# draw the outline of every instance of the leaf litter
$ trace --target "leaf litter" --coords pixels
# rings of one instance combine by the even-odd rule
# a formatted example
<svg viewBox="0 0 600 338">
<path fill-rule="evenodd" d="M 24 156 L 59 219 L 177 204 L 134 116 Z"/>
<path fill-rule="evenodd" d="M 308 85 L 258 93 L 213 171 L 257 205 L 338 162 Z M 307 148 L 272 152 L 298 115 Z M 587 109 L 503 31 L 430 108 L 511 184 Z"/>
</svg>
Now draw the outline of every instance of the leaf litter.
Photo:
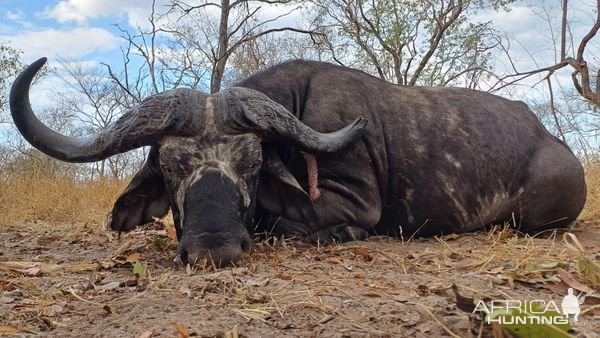
<svg viewBox="0 0 600 338">
<path fill-rule="evenodd" d="M 27 226 L 27 232 L 0 231 L 1 236 L 15 245 L 5 248 L 0 259 L 0 289 L 3 293 L 0 309 L 0 334 L 30 333 L 44 335 L 76 336 L 104 334 L 114 336 L 157 337 L 167 336 L 242 337 L 282 335 L 291 336 L 412 336 L 425 334 L 431 336 L 520 336 L 505 328 L 482 324 L 481 319 L 468 312 L 470 299 L 562 299 L 569 286 L 584 296 L 581 318 L 586 321 L 586 326 L 574 326 L 565 334 L 591 337 L 600 330 L 600 310 L 597 305 L 596 264 L 600 254 L 597 244 L 587 241 L 586 236 L 552 234 L 534 237 L 519 235 L 508 226 L 499 226 L 485 232 L 403 241 L 375 236 L 368 241 L 320 247 L 297 245 L 293 241 L 269 240 L 257 242 L 254 252 L 244 258 L 235 266 L 217 270 L 209 264 L 203 267 L 183 267 L 176 259 L 176 238 L 168 222 L 158 222 L 150 229 L 137 230 L 118 239 L 112 233 L 79 225 L 57 225 L 50 239 L 36 233 L 36 226 Z M 587 223 L 580 231 L 600 231 L 600 223 Z M 34 245 L 46 248 L 43 254 L 34 254 Z M 79 230 L 86 241 L 75 241 Z M 453 284 L 460 293 L 462 299 L 453 292 Z M 62 238 L 70 238 L 72 243 L 66 244 Z M 43 238 L 36 242 L 27 238 Z"/>
</svg>

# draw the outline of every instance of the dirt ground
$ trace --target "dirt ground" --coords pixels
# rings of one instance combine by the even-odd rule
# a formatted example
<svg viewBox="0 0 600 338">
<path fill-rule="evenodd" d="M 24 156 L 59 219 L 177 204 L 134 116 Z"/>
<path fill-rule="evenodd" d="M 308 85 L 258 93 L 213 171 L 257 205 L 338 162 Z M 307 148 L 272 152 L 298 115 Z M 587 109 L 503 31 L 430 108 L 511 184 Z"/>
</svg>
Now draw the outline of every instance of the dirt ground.
<svg viewBox="0 0 600 338">
<path fill-rule="evenodd" d="M 367 241 L 320 247 L 271 240 L 258 242 L 253 253 L 244 257 L 237 266 L 215 270 L 211 267 L 196 270 L 184 267 L 176 261 L 176 245 L 171 229 L 158 222 L 153 229 L 139 230 L 120 237 L 94 224 L 29 224 L 0 227 L 0 334 L 69 337 L 372 337 L 453 337 L 502 336 L 472 315 L 458 309 L 452 285 L 456 285 L 462 295 L 476 299 L 536 299 L 553 300 L 559 305 L 568 287 L 574 287 L 577 293 L 591 285 L 576 262 L 584 256 L 596 262 L 600 259 L 600 222 L 581 222 L 573 232 L 580 241 L 583 250 L 565 244 L 562 233 L 548 233 L 533 238 L 500 228 L 483 232 L 426 239 L 393 239 L 377 236 Z M 568 332 L 575 336 L 600 337 L 600 298 L 590 295 L 581 307 L 580 321 Z"/>
</svg>

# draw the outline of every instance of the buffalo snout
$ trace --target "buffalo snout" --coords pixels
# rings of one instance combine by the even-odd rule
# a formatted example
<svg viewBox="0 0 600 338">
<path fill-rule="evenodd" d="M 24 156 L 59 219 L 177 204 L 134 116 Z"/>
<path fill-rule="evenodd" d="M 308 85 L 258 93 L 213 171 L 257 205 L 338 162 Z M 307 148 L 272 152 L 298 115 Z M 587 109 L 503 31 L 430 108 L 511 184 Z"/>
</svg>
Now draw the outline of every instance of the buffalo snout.
<svg viewBox="0 0 600 338">
<path fill-rule="evenodd" d="M 224 232 L 214 233 L 203 233 L 197 234 L 190 233 L 183 236 L 178 248 L 178 253 L 183 264 L 198 265 L 214 264 L 218 267 L 223 267 L 235 262 L 240 258 L 242 252 L 250 252 L 253 246 L 253 241 L 247 233 L 242 233 L 236 234 Z"/>
</svg>

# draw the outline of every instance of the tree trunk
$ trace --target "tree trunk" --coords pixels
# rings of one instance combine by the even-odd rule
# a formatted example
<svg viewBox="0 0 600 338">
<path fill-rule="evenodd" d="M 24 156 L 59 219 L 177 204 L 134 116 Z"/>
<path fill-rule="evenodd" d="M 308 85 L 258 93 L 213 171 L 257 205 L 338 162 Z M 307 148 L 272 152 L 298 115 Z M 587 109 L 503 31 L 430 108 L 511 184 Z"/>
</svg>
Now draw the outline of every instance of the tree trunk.
<svg viewBox="0 0 600 338">
<path fill-rule="evenodd" d="M 562 7 L 561 31 L 560 60 L 561 61 L 565 60 L 566 56 L 566 42 L 567 20 L 567 10 L 568 0 L 563 0 Z"/>
<path fill-rule="evenodd" d="M 230 0 L 221 0 L 221 14 L 219 27 L 218 46 L 216 60 L 213 60 L 213 68 L 211 78 L 211 94 L 219 91 L 220 89 L 228 56 L 227 50 L 229 46 L 228 35 L 228 22 L 230 11 Z"/>
</svg>

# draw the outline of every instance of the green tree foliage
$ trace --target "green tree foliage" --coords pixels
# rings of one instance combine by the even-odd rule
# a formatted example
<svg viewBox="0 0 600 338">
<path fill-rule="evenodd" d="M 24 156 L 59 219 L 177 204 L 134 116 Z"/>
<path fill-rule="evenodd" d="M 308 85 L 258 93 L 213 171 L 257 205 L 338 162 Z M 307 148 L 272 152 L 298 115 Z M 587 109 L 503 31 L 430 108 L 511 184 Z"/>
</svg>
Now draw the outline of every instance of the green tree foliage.
<svg viewBox="0 0 600 338">
<path fill-rule="evenodd" d="M 400 0 L 313 0 L 316 9 L 313 22 L 327 32 L 331 42 L 331 48 L 337 61 L 367 70 L 385 80 L 404 85 L 462 85 L 470 87 L 477 87 L 479 79 L 492 71 L 492 50 L 499 44 L 499 39 L 490 22 L 480 22 L 474 19 L 479 10 L 505 8 L 513 1 L 455 0 L 432 1 Z"/>
<path fill-rule="evenodd" d="M 23 67 L 20 59 L 22 52 L 10 46 L 8 42 L 4 42 L 0 41 L 0 121 L 2 121 L 2 117 L 8 109 L 8 95 L 12 81 L 14 78 Z"/>
</svg>

